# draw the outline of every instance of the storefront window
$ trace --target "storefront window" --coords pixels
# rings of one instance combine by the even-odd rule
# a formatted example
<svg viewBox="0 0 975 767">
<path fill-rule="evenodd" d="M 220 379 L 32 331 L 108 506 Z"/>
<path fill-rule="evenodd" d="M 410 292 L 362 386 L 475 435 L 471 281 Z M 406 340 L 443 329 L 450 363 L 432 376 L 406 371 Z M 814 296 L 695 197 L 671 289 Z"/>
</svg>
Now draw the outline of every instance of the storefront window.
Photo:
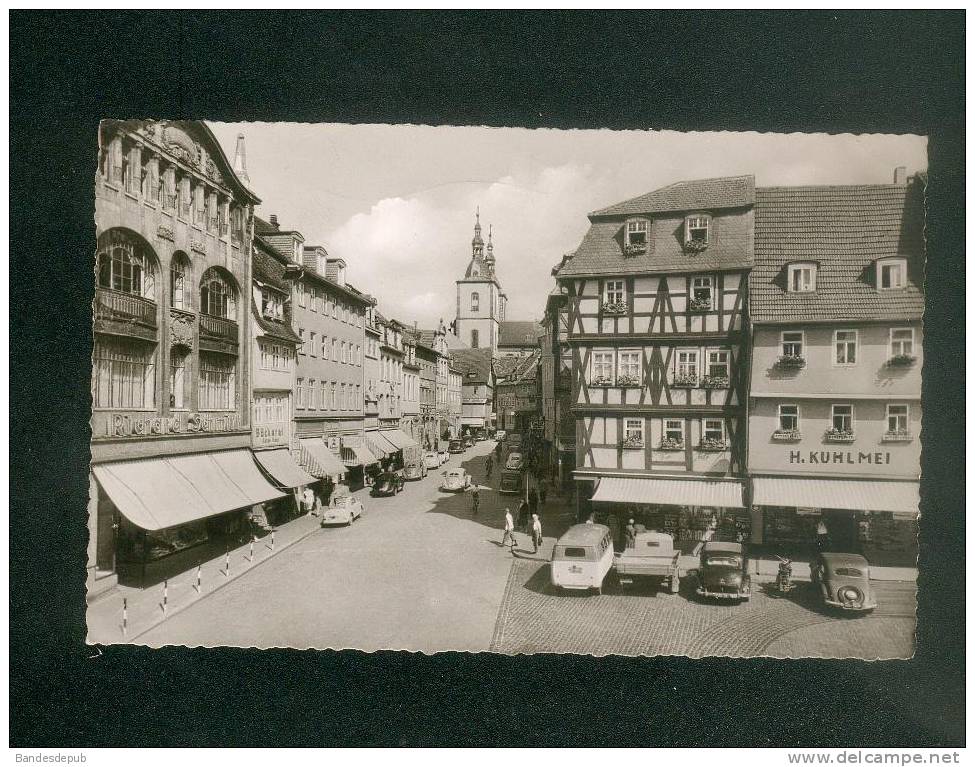
<svg viewBox="0 0 975 767">
<path fill-rule="evenodd" d="M 144 342 L 96 334 L 94 347 L 92 385 L 93 408 L 148 409 L 155 407 L 155 346 Z"/>
<path fill-rule="evenodd" d="M 236 406 L 236 359 L 232 356 L 200 351 L 199 388 L 199 409 L 204 410 L 233 410 Z"/>
</svg>

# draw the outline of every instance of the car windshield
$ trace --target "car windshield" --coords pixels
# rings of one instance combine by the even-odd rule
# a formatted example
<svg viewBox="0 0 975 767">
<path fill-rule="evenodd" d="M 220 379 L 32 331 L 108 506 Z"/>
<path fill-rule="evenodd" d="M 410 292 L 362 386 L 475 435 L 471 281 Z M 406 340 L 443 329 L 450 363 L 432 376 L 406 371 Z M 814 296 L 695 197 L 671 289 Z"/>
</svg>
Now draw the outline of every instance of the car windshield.
<svg viewBox="0 0 975 767">
<path fill-rule="evenodd" d="M 333 504 L 336 506 L 341 506 L 346 505 L 352 502 L 353 498 L 350 496 L 337 496 L 332 499 Z"/>
<path fill-rule="evenodd" d="M 835 575 L 841 576 L 861 578 L 864 577 L 864 573 L 860 569 L 849 567 L 839 567 L 834 570 Z"/>
<path fill-rule="evenodd" d="M 734 555 L 722 554 L 714 554 L 706 556 L 705 561 L 706 565 L 714 567 L 741 567 L 742 561 L 740 557 Z"/>
</svg>

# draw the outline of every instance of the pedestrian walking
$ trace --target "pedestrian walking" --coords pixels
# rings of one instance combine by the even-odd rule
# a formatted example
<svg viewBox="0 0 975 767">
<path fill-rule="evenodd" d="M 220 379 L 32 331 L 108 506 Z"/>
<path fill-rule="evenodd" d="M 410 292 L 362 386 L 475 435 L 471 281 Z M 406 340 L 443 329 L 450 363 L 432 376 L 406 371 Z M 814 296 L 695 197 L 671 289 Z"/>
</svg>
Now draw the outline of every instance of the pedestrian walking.
<svg viewBox="0 0 975 767">
<path fill-rule="evenodd" d="M 538 514 L 532 514 L 532 529 L 533 553 L 537 553 L 538 550 L 542 543 L 542 532 L 541 523 Z"/>
<path fill-rule="evenodd" d="M 306 487 L 302 494 L 302 509 L 303 513 L 308 513 L 312 511 L 314 507 L 316 498 L 315 494 L 311 487 Z"/>
<path fill-rule="evenodd" d="M 625 548 L 635 548 L 636 534 L 636 529 L 634 519 L 630 518 L 625 529 Z"/>
<path fill-rule="evenodd" d="M 529 525 L 530 519 L 529 504 L 524 500 L 522 500 L 519 506 L 518 515 L 518 525 L 520 529 L 524 530 L 526 534 L 530 533 Z"/>
<path fill-rule="evenodd" d="M 514 520 L 511 513 L 510 508 L 505 508 L 505 515 L 504 530 L 501 545 L 502 547 L 509 543 L 513 554 L 515 543 L 516 543 L 514 533 Z"/>
<path fill-rule="evenodd" d="M 826 551 L 829 547 L 829 532 L 824 520 L 821 518 L 818 523 L 816 531 L 817 535 L 817 546 L 820 551 Z"/>
<path fill-rule="evenodd" d="M 479 487 L 475 484 L 472 490 L 472 513 L 475 517 L 478 513 L 479 505 Z"/>
</svg>

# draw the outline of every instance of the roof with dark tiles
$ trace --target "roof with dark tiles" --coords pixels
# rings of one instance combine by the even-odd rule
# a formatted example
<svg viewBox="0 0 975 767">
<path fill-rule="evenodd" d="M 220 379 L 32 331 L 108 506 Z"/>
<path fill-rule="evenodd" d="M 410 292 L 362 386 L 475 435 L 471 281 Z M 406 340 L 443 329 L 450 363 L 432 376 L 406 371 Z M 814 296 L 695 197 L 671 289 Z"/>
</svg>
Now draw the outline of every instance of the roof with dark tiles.
<svg viewBox="0 0 975 767">
<path fill-rule="evenodd" d="M 845 320 L 921 319 L 924 307 L 923 286 L 924 239 L 923 184 L 915 180 L 907 185 L 877 185 L 766 187 L 756 189 L 755 222 L 755 264 L 749 279 L 750 310 L 752 321 L 760 323 Z M 881 291 L 876 290 L 876 260 L 887 257 L 905 257 L 908 262 L 908 285 L 901 290 Z M 808 293 L 786 292 L 787 264 L 800 261 L 818 261 L 816 291 Z"/>
<path fill-rule="evenodd" d="M 543 325 L 534 321 L 505 321 L 500 323 L 498 347 L 517 347 L 534 346 L 537 342 L 538 337 L 544 333 Z"/>
<path fill-rule="evenodd" d="M 463 383 L 468 384 L 489 384 L 491 380 L 492 364 L 491 349 L 487 348 L 479 349 L 456 349 L 451 352 L 454 367 L 463 374 Z"/>
<path fill-rule="evenodd" d="M 645 194 L 590 213 L 590 218 L 606 216 L 624 216 L 655 213 L 709 210 L 724 208 L 747 207 L 753 204 L 755 196 L 754 175 L 680 181 Z"/>
</svg>

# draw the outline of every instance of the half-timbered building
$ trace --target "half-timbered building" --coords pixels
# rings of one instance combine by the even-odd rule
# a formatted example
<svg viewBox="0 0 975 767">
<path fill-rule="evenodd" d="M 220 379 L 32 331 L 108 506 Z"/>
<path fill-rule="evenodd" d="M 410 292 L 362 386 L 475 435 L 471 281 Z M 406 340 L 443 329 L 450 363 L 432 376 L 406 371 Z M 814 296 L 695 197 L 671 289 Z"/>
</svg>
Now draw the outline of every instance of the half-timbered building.
<svg viewBox="0 0 975 767">
<path fill-rule="evenodd" d="M 745 454 L 744 412 L 747 377 L 747 279 L 753 256 L 753 176 L 680 182 L 589 214 L 590 228 L 576 252 L 559 267 L 555 276 L 567 295 L 567 339 L 572 351 L 572 408 L 576 429 L 576 478 L 579 516 L 595 515 L 620 531 L 628 518 L 688 541 L 715 537 L 734 540 L 748 534 L 741 479 Z"/>
</svg>

